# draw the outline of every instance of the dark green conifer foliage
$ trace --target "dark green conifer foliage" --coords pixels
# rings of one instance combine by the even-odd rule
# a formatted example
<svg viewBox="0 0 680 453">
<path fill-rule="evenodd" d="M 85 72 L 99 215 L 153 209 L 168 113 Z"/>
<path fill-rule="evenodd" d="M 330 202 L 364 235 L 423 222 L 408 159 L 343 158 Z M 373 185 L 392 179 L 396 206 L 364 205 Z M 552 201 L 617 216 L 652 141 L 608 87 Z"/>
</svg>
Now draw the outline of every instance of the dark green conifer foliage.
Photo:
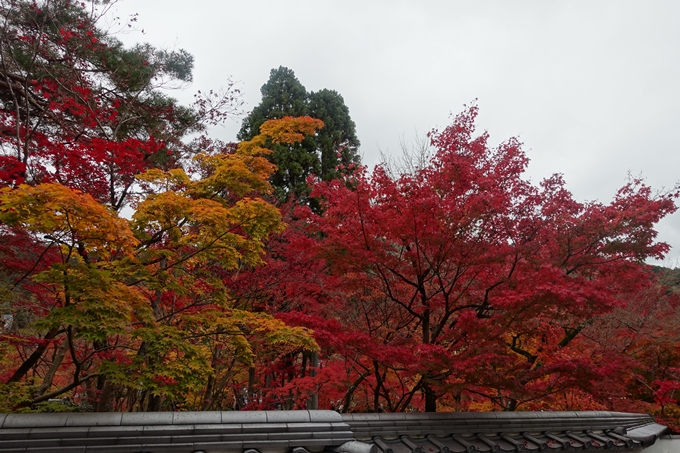
<svg viewBox="0 0 680 453">
<path fill-rule="evenodd" d="M 270 70 L 270 78 L 261 88 L 262 100 L 260 104 L 253 109 L 249 116 L 245 118 L 238 136 L 238 140 L 249 140 L 259 134 L 259 128 L 266 120 L 280 118 L 287 116 L 303 116 L 307 114 L 307 93 L 305 88 L 299 81 L 292 70 L 284 67 Z"/>
<path fill-rule="evenodd" d="M 248 140 L 259 133 L 259 128 L 266 120 L 290 116 L 302 116 L 306 115 L 322 120 L 326 126 L 314 137 L 308 137 L 301 143 L 293 145 L 273 145 L 272 161 L 279 168 L 271 180 L 279 200 L 285 200 L 292 194 L 300 200 L 305 200 L 309 192 L 305 179 L 310 175 L 315 175 L 324 180 L 328 180 L 339 177 L 344 169 L 361 162 L 358 153 L 359 141 L 356 135 L 356 127 L 349 114 L 349 110 L 340 94 L 335 91 L 326 89 L 309 93 L 296 77 L 293 71 L 282 66 L 271 70 L 269 80 L 261 88 L 262 100 L 244 120 L 238 135 L 239 140 Z"/>
<path fill-rule="evenodd" d="M 309 94 L 309 116 L 320 119 L 324 122 L 325 127 L 318 132 L 316 139 L 316 143 L 321 159 L 321 172 L 320 177 L 324 180 L 336 179 L 340 174 L 337 170 L 338 165 L 344 168 L 361 162 L 357 151 L 360 143 L 356 135 L 356 127 L 349 114 L 349 109 L 345 104 L 342 96 L 334 90 L 323 89 Z"/>
</svg>

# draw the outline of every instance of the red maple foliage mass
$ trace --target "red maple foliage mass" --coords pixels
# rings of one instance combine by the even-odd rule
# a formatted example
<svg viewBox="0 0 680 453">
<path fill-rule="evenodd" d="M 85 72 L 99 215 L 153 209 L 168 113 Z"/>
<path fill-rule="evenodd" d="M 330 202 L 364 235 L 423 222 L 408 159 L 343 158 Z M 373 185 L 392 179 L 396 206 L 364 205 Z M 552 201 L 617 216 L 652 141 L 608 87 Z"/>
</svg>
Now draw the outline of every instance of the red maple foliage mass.
<svg viewBox="0 0 680 453">
<path fill-rule="evenodd" d="M 343 181 L 315 182 L 312 196 L 321 200 L 322 213 L 298 206 L 286 234 L 271 248 L 271 265 L 258 271 L 263 309 L 276 310 L 282 320 L 312 328 L 324 351 L 323 372 L 314 379 L 329 405 L 341 410 L 387 411 L 485 408 L 499 410 L 609 407 L 600 384 L 608 380 L 625 381 L 630 378 L 617 354 L 594 361 L 596 345 L 584 335 L 614 310 L 631 309 L 630 299 L 654 286 L 654 279 L 643 261 L 649 257 L 661 258 L 669 246 L 655 241 L 654 224 L 675 209 L 675 193 L 656 194 L 640 180 L 633 180 L 620 189 L 610 204 L 575 202 L 558 174 L 535 186 L 521 176 L 529 161 L 514 138 L 495 148 L 489 148 L 487 134 L 474 135 L 475 106 L 456 116 L 451 126 L 430 136 L 436 152 L 428 165 L 414 173 L 393 177 L 380 165 L 371 174 L 364 169 Z M 244 294 L 257 296 L 250 286 Z"/>
</svg>

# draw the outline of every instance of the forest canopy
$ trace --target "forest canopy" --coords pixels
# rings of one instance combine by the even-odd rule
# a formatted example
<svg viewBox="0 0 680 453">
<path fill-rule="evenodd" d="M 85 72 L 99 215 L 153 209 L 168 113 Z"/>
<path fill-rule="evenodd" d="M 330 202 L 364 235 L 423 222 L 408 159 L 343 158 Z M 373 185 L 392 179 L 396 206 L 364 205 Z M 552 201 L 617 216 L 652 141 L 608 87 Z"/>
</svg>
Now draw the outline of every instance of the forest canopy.
<svg viewBox="0 0 680 453">
<path fill-rule="evenodd" d="M 128 49 L 98 25 L 107 3 L 8 0 L 2 3 L 0 37 L 0 285 L 0 411 L 120 411 L 294 409 L 315 407 L 340 411 L 607 410 L 651 412 L 673 426 L 680 417 L 680 352 L 677 272 L 647 266 L 644 260 L 663 258 L 670 246 L 657 240 L 656 224 L 676 209 L 677 189 L 658 193 L 639 179 L 630 179 L 608 203 L 576 201 L 559 174 L 535 184 L 524 175 L 529 161 L 517 138 L 492 147 L 487 133 L 476 131 L 477 105 L 465 106 L 446 128 L 428 133 L 430 152 L 414 159 L 420 164 L 396 171 L 385 163 L 370 169 L 360 164 L 355 126 L 340 94 L 329 89 L 308 93 L 289 68 L 273 69 L 262 90 L 263 100 L 244 120 L 237 144 L 212 139 L 209 127 L 235 115 L 241 102 L 234 87 L 198 96 L 194 105 L 180 105 L 165 88 L 191 82 L 193 58 L 184 50 L 168 51 L 144 43 Z"/>
</svg>

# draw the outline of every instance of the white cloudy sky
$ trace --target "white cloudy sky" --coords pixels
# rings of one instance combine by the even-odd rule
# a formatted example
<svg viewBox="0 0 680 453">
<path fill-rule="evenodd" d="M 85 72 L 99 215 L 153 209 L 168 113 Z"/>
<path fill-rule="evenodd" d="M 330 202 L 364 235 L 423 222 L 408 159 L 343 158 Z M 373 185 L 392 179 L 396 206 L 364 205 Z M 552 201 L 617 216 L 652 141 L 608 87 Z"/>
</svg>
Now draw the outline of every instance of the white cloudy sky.
<svg viewBox="0 0 680 453">
<path fill-rule="evenodd" d="M 451 115 L 476 98 L 480 108 L 479 127 L 488 130 L 494 143 L 519 135 L 531 160 L 529 175 L 535 182 L 555 172 L 563 173 L 576 199 L 609 201 L 631 171 L 657 189 L 670 188 L 680 179 L 680 2 L 673 0 L 467 1 L 333 0 L 297 1 L 120 0 L 115 9 L 122 18 L 138 12 L 138 25 L 145 33 L 131 33 L 121 37 L 125 42 L 146 41 L 161 47 L 186 49 L 195 56 L 194 84 L 185 92 L 174 95 L 188 101 L 194 91 L 225 86 L 228 77 L 239 82 L 247 111 L 260 102 L 260 87 L 267 81 L 270 69 L 283 65 L 289 67 L 308 90 L 333 89 L 341 93 L 357 126 L 364 163 L 372 165 L 379 161 L 379 151 L 399 153 L 400 138 L 408 141 L 434 127 L 444 128 Z M 665 265 L 675 265 L 680 255 L 680 213 L 659 225 L 661 239 L 675 246 Z M 216 134 L 233 141 L 241 121 L 236 120 Z"/>
</svg>

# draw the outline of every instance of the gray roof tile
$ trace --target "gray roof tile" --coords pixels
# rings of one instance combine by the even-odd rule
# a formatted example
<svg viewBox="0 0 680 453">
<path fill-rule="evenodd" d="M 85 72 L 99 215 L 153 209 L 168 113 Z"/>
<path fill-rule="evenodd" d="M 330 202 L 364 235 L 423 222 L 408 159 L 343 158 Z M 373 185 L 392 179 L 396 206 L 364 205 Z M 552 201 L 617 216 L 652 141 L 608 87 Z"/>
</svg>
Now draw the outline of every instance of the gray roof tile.
<svg viewBox="0 0 680 453">
<path fill-rule="evenodd" d="M 193 442 L 193 450 L 188 450 L 189 453 L 196 450 L 221 451 L 217 448 L 224 450 L 233 451 L 240 451 L 244 449 L 244 442 L 238 441 L 222 441 L 218 442 Z M 258 449 L 251 447 L 245 447 L 247 449 Z"/>
<path fill-rule="evenodd" d="M 85 451 L 88 453 L 137 453 L 143 451 L 143 446 L 140 444 L 136 445 L 107 445 L 109 446 L 102 445 L 92 446 L 88 446 Z"/>
<path fill-rule="evenodd" d="M 282 448 L 287 448 L 292 446 L 291 441 L 287 440 L 268 440 L 256 443 L 248 440 L 243 440 L 243 448 L 255 448 L 261 451 L 269 449 Z"/>
<path fill-rule="evenodd" d="M 177 412 L 173 413 L 173 424 L 177 425 L 178 424 L 207 424 L 222 423 L 222 412 L 216 411 L 211 411 L 207 412 Z"/>
<path fill-rule="evenodd" d="M 238 441 L 236 440 L 245 441 L 250 441 L 248 442 L 257 441 L 264 441 L 268 440 L 268 433 L 264 432 L 259 433 L 243 433 L 236 435 L 230 434 L 226 435 L 222 435 L 221 439 L 225 441 Z"/>
<path fill-rule="evenodd" d="M 275 430 L 282 431 L 288 431 L 288 425 L 285 423 L 249 423 L 242 425 L 243 429 L 242 430 L 243 433 L 265 433 L 270 432 Z"/>
<path fill-rule="evenodd" d="M 318 431 L 329 431 L 333 429 L 334 425 L 331 423 L 310 423 L 304 422 L 302 423 L 288 423 L 286 424 L 288 432 L 305 431 L 311 431 L 309 432 Z M 347 425 L 345 425 L 345 429 L 349 429 Z"/>
<path fill-rule="evenodd" d="M 32 446 L 39 447 L 59 447 L 61 439 L 55 438 L 57 439 L 36 439 L 31 442 Z M 15 440 L 2 441 L 2 447 L 5 449 L 10 449 L 14 448 L 17 449 L 25 447 L 26 443 L 24 439 L 20 440 Z"/>
<path fill-rule="evenodd" d="M 160 425 L 152 425 L 150 426 L 143 426 L 142 435 L 145 436 L 149 436 L 168 435 L 172 436 L 194 434 L 194 425 L 180 425 L 176 426 Z"/>
<path fill-rule="evenodd" d="M 312 451 L 341 445 L 356 438 L 369 441 L 378 451 L 390 450 L 395 453 L 539 453 L 544 450 L 571 449 L 631 448 L 655 441 L 666 427 L 655 425 L 649 415 L 604 412 L 470 413 L 340 414 L 331 411 L 247 412 L 79 414 L 0 414 L 4 427 L 0 429 L 0 453 L 26 451 L 26 446 L 46 448 L 59 453 L 78 451 L 87 446 L 87 452 L 178 452 L 189 453 L 194 450 L 242 452 L 245 447 L 264 453 L 285 452 L 297 447 Z M 625 435 L 626 429 L 635 434 L 637 439 Z"/>
<path fill-rule="evenodd" d="M 4 440 L 25 439 L 30 434 L 30 429 L 22 428 L 9 428 L 3 429 L 0 433 L 0 439 Z"/>
<path fill-rule="evenodd" d="M 123 413 L 116 413 L 113 412 L 109 413 L 98 413 L 96 417 L 93 417 L 91 413 L 71 413 L 67 414 L 66 422 L 65 426 L 82 426 L 86 427 L 93 426 L 113 426 L 121 424 Z"/>
<path fill-rule="evenodd" d="M 632 439 L 642 442 L 643 446 L 648 446 L 653 444 L 666 430 L 665 426 L 654 423 L 641 427 L 632 429 L 628 431 L 627 436 Z"/>
<path fill-rule="evenodd" d="M 172 425 L 174 413 L 170 412 L 136 412 L 134 413 L 122 413 L 121 425 L 132 425 L 136 426 L 143 425 Z"/>
<path fill-rule="evenodd" d="M 499 418 L 498 413 L 494 412 L 481 412 L 477 413 L 472 413 L 473 417 L 477 420 L 481 419 L 484 420 L 488 420 L 490 419 L 495 420 Z M 506 414 L 509 416 L 511 415 L 515 415 L 515 413 L 507 412 Z M 506 417 L 506 418 L 510 418 L 511 417 Z"/>
<path fill-rule="evenodd" d="M 285 439 L 296 440 L 309 439 L 313 437 L 311 432 L 297 432 L 293 433 L 289 432 L 270 432 L 267 437 L 272 440 L 280 440 Z"/>
<path fill-rule="evenodd" d="M 267 411 L 266 414 L 267 419 L 267 423 L 303 423 L 311 421 L 310 411 L 303 410 L 301 411 Z"/>
<path fill-rule="evenodd" d="M 243 424 L 250 423 L 267 423 L 267 416 L 265 411 L 228 411 L 226 412 L 222 412 L 222 423 L 239 423 Z"/>
<path fill-rule="evenodd" d="M 66 426 L 67 414 L 60 414 L 39 413 L 35 414 L 7 414 L 2 428 L 31 428 L 40 426 L 45 427 Z"/>
<path fill-rule="evenodd" d="M 119 437 L 126 436 L 138 436 L 142 434 L 145 427 L 144 425 L 140 425 L 136 426 L 115 426 L 111 427 L 105 426 L 94 426 L 89 429 L 88 433 L 88 437 L 108 437 L 115 436 Z"/>
<path fill-rule="evenodd" d="M 213 434 L 218 433 L 233 434 L 237 434 L 242 432 L 242 424 L 219 424 L 200 424 L 194 425 L 194 432 L 197 434 Z"/>
<path fill-rule="evenodd" d="M 130 439 L 138 439 L 133 437 L 132 438 L 119 439 L 115 437 L 105 438 L 101 437 L 99 438 L 62 438 L 58 445 L 65 447 L 83 446 L 108 445 L 113 445 L 131 443 Z M 126 439 L 128 439 L 128 442 L 125 442 Z"/>
<path fill-rule="evenodd" d="M 194 442 L 219 442 L 222 440 L 222 436 L 219 434 L 204 434 L 202 435 L 195 435 L 190 437 L 193 443 Z"/>
<path fill-rule="evenodd" d="M 46 438 L 60 438 L 87 437 L 89 432 L 90 427 L 70 427 L 65 427 L 34 428 L 30 429 L 30 437 L 35 439 Z M 3 434 L 4 436 L 4 429 Z"/>
<path fill-rule="evenodd" d="M 26 449 L 31 453 L 63 453 L 64 449 L 61 447 L 45 447 L 47 448 L 42 448 L 38 450 L 32 450 Z M 82 453 L 86 452 L 86 447 L 73 447 L 68 449 L 69 453 L 73 452 L 74 453 Z M 25 450 L 19 450 L 20 452 Z"/>
<path fill-rule="evenodd" d="M 311 410 L 307 412 L 309 412 L 310 416 L 310 422 L 343 422 L 342 415 L 334 411 L 322 410 Z"/>
</svg>

